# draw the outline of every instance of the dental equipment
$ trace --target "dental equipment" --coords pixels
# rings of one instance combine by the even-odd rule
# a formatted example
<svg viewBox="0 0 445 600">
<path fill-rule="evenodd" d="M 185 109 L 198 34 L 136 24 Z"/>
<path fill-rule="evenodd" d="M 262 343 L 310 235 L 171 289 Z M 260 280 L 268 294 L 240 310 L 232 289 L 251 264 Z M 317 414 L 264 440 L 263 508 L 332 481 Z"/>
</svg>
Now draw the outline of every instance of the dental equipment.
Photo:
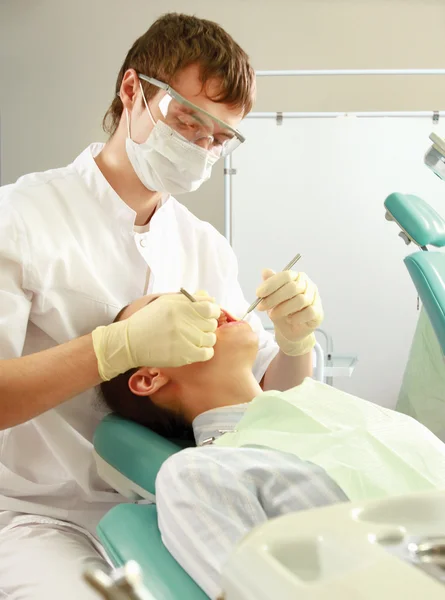
<svg viewBox="0 0 445 600">
<path fill-rule="evenodd" d="M 181 293 L 186 297 L 192 302 L 196 302 L 196 299 L 183 288 L 180 288 L 180 293 Z"/>
<path fill-rule="evenodd" d="M 339 598 L 349 600 L 359 597 L 363 600 L 389 600 L 393 598 L 411 599 L 424 597 L 433 600 L 443 598 L 445 579 L 443 560 L 444 552 L 445 495 L 442 490 L 353 504 L 346 503 L 288 514 L 269 521 L 258 527 L 245 537 L 232 553 L 221 574 L 225 600 L 268 600 L 273 597 L 282 600 L 333 600 Z"/>
<path fill-rule="evenodd" d="M 106 600 L 156 600 L 153 595 L 146 590 L 142 584 L 142 574 L 141 569 L 137 562 L 130 560 L 122 567 L 108 573 L 101 569 L 97 568 L 91 568 L 86 570 L 83 576 L 85 581 Z"/>
<path fill-rule="evenodd" d="M 281 270 L 285 271 L 290 270 L 300 259 L 302 254 L 298 254 Z M 259 305 L 262 300 L 262 298 L 257 298 L 249 307 L 247 311 L 241 320 L 244 320 L 250 312 L 251 312 Z"/>
<path fill-rule="evenodd" d="M 445 140 L 440 138 L 437 134 L 431 132 L 430 139 L 434 143 L 432 145 L 425 155 L 424 160 L 425 163 L 440 179 L 445 180 Z"/>
</svg>

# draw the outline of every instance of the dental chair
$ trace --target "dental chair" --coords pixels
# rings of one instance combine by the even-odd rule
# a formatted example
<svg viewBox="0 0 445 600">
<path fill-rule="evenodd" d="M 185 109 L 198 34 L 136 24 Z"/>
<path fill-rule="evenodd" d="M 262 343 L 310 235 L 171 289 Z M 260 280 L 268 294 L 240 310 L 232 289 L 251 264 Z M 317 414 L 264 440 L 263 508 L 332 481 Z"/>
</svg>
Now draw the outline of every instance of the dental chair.
<svg viewBox="0 0 445 600">
<path fill-rule="evenodd" d="M 415 243 L 421 250 L 406 257 L 404 261 L 423 305 L 414 336 L 400 392 L 396 409 L 415 418 L 426 426 L 445 442 L 445 366 L 444 362 L 445 346 L 445 273 L 444 268 L 445 254 L 441 249 L 445 247 L 445 220 L 421 199 L 415 196 L 399 194 L 392 194 L 384 201 L 388 219 L 396 222 L 401 230 L 400 235 L 406 243 Z M 436 251 L 428 251 L 428 247 L 436 248 Z"/>
<path fill-rule="evenodd" d="M 405 264 L 425 308 L 441 347 L 441 352 L 445 354 L 445 273 L 444 269 L 445 253 L 428 251 L 428 245 L 440 249 L 445 247 L 445 220 L 424 201 L 417 196 L 394 193 L 385 199 L 386 219 L 397 223 L 401 230 L 399 235 L 408 245 L 412 242 L 419 247 L 421 251 L 410 255 L 404 259 Z"/>
<path fill-rule="evenodd" d="M 207 600 L 207 596 L 178 564 L 163 545 L 158 527 L 155 501 L 155 478 L 162 464 L 168 457 L 186 447 L 189 443 L 182 441 L 165 439 L 145 427 L 110 414 L 99 425 L 94 436 L 94 451 L 99 475 L 114 489 L 134 502 L 117 506 L 110 510 L 100 522 L 97 529 L 98 535 L 110 559 L 115 567 L 123 567 L 128 561 L 136 560 L 142 571 L 144 584 L 155 600 Z M 135 504 L 142 499 L 145 503 Z"/>
</svg>

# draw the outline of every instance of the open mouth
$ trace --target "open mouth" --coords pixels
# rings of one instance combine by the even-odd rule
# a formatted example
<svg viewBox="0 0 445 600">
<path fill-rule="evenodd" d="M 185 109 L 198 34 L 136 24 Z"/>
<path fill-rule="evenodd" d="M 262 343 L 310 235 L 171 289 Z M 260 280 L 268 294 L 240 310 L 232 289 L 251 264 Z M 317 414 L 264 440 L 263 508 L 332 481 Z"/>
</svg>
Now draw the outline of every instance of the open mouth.
<svg viewBox="0 0 445 600">
<path fill-rule="evenodd" d="M 238 320 L 231 315 L 226 311 L 222 309 L 221 310 L 221 314 L 219 318 L 218 319 L 218 328 L 228 324 L 237 322 Z"/>
</svg>

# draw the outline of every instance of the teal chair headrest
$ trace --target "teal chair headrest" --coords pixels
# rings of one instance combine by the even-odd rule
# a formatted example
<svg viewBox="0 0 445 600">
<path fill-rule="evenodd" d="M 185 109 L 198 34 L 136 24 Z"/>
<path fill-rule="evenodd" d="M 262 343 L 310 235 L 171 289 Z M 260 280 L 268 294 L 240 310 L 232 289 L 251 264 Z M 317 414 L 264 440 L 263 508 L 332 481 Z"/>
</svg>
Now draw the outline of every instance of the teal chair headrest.
<svg viewBox="0 0 445 600">
<path fill-rule="evenodd" d="M 393 193 L 387 197 L 384 203 L 387 213 L 390 219 L 396 221 L 399 226 L 408 238 L 420 247 L 432 246 L 437 247 L 445 247 L 445 220 L 427 203 L 417 196 L 397 193 Z"/>
<path fill-rule="evenodd" d="M 405 258 L 404 261 L 424 306 L 435 332 L 444 355 L 445 355 L 445 253 L 439 252 L 418 252 Z"/>
<path fill-rule="evenodd" d="M 121 566 L 130 560 L 136 560 L 142 568 L 144 584 L 153 597 L 165 600 L 205 600 L 207 596 L 178 564 L 163 545 L 157 523 L 156 505 L 124 504 L 113 507 L 102 519 L 97 528 L 98 535 L 110 559 L 115 566 Z M 112 414 L 104 418 L 95 431 L 94 440 L 95 451 L 105 463 L 151 494 L 155 495 L 155 480 L 161 466 L 171 455 L 192 444 L 190 440 L 169 440 L 164 438 L 145 427 Z"/>
<path fill-rule="evenodd" d="M 96 429 L 93 442 L 95 450 L 102 459 L 133 482 L 151 494 L 155 494 L 155 482 L 157 474 L 162 464 L 173 454 L 192 443 L 180 440 L 168 440 L 155 433 L 146 427 L 112 414 L 105 417 Z"/>
</svg>

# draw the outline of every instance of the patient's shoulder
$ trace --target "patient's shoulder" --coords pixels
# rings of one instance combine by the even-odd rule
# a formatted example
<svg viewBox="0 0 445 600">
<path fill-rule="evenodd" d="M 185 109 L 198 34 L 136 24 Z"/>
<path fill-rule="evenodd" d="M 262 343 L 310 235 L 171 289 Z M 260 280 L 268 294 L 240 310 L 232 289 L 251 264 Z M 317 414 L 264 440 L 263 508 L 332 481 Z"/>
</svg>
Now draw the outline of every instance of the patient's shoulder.
<svg viewBox="0 0 445 600">
<path fill-rule="evenodd" d="M 237 461 L 231 461 L 229 456 L 236 452 L 240 453 L 238 448 L 224 448 L 210 445 L 206 446 L 188 448 L 183 450 L 170 456 L 162 465 L 158 473 L 156 481 L 156 489 L 170 486 L 173 479 L 177 484 L 181 481 L 185 483 L 189 483 L 191 479 L 198 480 L 206 479 L 211 472 L 215 474 L 215 470 L 232 470 Z"/>
<path fill-rule="evenodd" d="M 205 448 L 198 447 L 196 448 L 188 448 L 172 455 L 163 463 L 156 477 L 156 495 L 167 494 L 171 494 L 172 489 L 181 490 L 177 489 L 188 485 L 189 481 L 195 478 L 197 472 L 201 477 L 205 477 L 207 470 L 205 467 L 209 460 L 206 455 Z"/>
<path fill-rule="evenodd" d="M 184 449 L 172 455 L 163 463 L 159 472 L 158 477 L 163 476 L 164 474 L 174 470 L 179 474 L 187 470 L 193 469 L 204 462 L 210 461 L 209 448 L 210 447 L 204 446 L 202 447 L 193 447 Z"/>
</svg>

